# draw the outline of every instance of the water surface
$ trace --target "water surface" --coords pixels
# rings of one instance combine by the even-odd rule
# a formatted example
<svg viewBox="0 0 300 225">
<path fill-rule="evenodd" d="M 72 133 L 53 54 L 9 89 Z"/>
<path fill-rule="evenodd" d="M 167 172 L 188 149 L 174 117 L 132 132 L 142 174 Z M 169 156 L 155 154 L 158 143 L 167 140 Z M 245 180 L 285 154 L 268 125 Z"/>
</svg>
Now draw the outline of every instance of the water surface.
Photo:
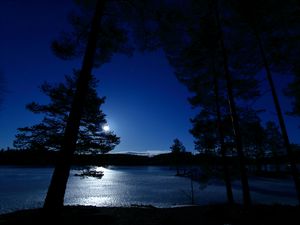
<svg viewBox="0 0 300 225">
<path fill-rule="evenodd" d="M 167 167 L 146 166 L 132 167 L 111 166 L 106 168 L 100 167 L 94 167 L 94 169 L 104 171 L 104 176 L 100 179 L 92 177 L 84 178 L 74 175 L 80 171 L 72 168 L 67 187 L 65 199 L 65 204 L 74 205 L 115 206 L 129 206 L 133 204 L 142 205 L 152 205 L 158 207 L 170 207 L 178 205 L 192 204 L 192 192 L 194 197 L 194 203 L 202 205 L 206 204 L 224 202 L 226 201 L 226 195 L 224 185 L 219 181 L 212 181 L 205 188 L 194 181 L 193 183 L 187 178 L 174 176 L 176 171 Z M 43 203 L 52 174 L 54 168 L 42 168 L 22 167 L 0 166 L 0 213 L 10 212 L 21 209 L 41 207 Z M 264 203 L 271 204 L 276 203 L 296 205 L 297 199 L 293 184 L 291 180 L 282 180 L 270 179 L 253 178 L 249 179 L 251 194 L 254 203 Z M 239 181 L 234 181 L 233 184 L 234 197 L 237 202 L 242 202 L 241 186 Z M 191 188 L 193 184 L 193 193 Z"/>
</svg>

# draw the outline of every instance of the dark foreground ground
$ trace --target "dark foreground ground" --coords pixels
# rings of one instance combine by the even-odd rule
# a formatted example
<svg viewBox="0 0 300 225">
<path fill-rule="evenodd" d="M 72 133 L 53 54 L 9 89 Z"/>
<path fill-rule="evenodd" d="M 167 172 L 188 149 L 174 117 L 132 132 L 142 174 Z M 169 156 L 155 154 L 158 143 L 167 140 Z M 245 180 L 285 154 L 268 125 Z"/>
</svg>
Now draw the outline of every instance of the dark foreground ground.
<svg viewBox="0 0 300 225">
<path fill-rule="evenodd" d="M 245 209 L 238 205 L 231 207 L 224 205 L 212 205 L 208 206 L 196 206 L 172 208 L 136 207 L 96 207 L 70 206 L 64 207 L 61 212 L 51 213 L 47 213 L 40 209 L 27 210 L 6 214 L 0 215 L 0 225 L 13 224 L 27 225 L 42 224 L 50 224 L 57 225 L 61 224 L 84 225 L 173 225 L 196 225 L 213 224 L 220 225 L 247 224 L 251 225 L 272 224 L 284 225 L 295 224 L 300 225 L 300 208 L 295 206 L 272 205 L 274 206 L 256 205 L 249 209 Z"/>
</svg>

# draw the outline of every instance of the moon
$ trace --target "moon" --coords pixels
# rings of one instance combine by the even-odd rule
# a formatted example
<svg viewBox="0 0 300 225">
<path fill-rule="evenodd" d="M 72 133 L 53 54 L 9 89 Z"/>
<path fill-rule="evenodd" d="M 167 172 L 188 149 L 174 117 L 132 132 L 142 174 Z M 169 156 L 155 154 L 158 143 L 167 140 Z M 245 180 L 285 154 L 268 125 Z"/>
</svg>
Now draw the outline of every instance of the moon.
<svg viewBox="0 0 300 225">
<path fill-rule="evenodd" d="M 110 128 L 108 124 L 107 124 L 102 127 L 102 128 L 104 132 L 106 132 L 110 131 Z"/>
</svg>

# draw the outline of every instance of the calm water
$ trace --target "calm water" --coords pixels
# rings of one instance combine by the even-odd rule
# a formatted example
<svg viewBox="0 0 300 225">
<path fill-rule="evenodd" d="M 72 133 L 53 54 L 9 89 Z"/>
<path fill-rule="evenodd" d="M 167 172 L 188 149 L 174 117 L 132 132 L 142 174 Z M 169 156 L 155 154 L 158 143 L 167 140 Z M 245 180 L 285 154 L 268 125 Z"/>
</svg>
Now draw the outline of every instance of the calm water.
<svg viewBox="0 0 300 225">
<path fill-rule="evenodd" d="M 105 168 L 101 167 L 95 167 L 95 169 L 103 171 L 104 175 L 102 179 L 92 178 L 82 178 L 74 175 L 80 171 L 72 170 L 69 180 L 65 198 L 65 204 L 72 205 L 119 206 L 130 206 L 131 204 L 146 205 L 153 205 L 157 207 L 168 207 L 178 205 L 191 204 L 191 181 L 188 179 L 174 176 L 175 172 L 168 167 L 155 167 L 151 166 L 135 167 L 122 167 L 118 166 Z M 52 168 L 35 168 L 13 167 L 2 167 L 0 169 L 0 213 L 8 212 L 20 209 L 41 207 L 43 203 L 53 170 Z M 274 203 L 297 204 L 293 183 L 290 181 L 280 181 L 272 179 L 250 179 L 250 187 L 252 191 L 252 198 L 254 202 L 266 203 L 270 204 Z M 221 182 L 212 182 L 205 188 L 194 182 L 193 184 L 195 204 L 206 204 L 226 201 L 225 189 Z M 233 183 L 234 189 L 234 196 L 236 201 L 241 202 L 241 194 L 239 180 Z"/>
</svg>

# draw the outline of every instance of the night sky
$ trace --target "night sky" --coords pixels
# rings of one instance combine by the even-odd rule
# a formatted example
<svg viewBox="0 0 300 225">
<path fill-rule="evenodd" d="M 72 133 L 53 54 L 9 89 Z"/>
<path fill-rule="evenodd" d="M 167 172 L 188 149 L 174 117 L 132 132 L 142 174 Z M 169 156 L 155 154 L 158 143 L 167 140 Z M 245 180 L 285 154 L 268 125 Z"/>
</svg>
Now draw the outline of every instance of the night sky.
<svg viewBox="0 0 300 225">
<path fill-rule="evenodd" d="M 162 51 L 159 50 L 155 52 L 142 54 L 137 52 L 131 57 L 120 55 L 115 55 L 110 62 L 97 69 L 93 73 L 100 81 L 98 89 L 99 95 L 108 97 L 102 109 L 107 116 L 107 120 L 111 128 L 121 139 L 121 144 L 112 152 L 153 151 L 168 151 L 174 139 L 179 137 L 189 152 L 193 150 L 193 138 L 188 131 L 191 127 L 189 120 L 197 111 L 192 109 L 186 99 L 190 95 L 185 87 L 178 82 Z M 38 87 L 45 81 L 52 83 L 63 81 L 64 75 L 72 73 L 73 68 L 80 68 L 81 59 L 70 61 L 64 61 L 55 57 L 50 48 L 51 41 L 58 36 L 59 32 L 68 29 L 67 16 L 73 6 L 72 0 L 46 0 L 42 1 L 26 0 L 2 0 L 0 4 L 0 27 L 1 31 L 0 52 L 0 71 L 4 74 L 6 83 L 6 92 L 0 114 L 0 148 L 12 147 L 13 140 L 18 128 L 32 125 L 40 121 L 42 116 L 35 115 L 25 109 L 25 105 L 32 101 L 47 103 L 47 97 L 40 92 Z M 287 127 L 292 141 L 298 143 L 300 120 L 286 116 Z M 268 106 L 268 112 L 263 115 L 263 119 L 272 119 L 277 121 L 270 96 L 266 94 L 256 105 Z M 287 77 L 282 75 L 277 77 L 277 84 L 280 89 L 287 83 Z M 289 102 L 282 95 L 280 99 L 285 110 L 289 109 Z"/>
</svg>

